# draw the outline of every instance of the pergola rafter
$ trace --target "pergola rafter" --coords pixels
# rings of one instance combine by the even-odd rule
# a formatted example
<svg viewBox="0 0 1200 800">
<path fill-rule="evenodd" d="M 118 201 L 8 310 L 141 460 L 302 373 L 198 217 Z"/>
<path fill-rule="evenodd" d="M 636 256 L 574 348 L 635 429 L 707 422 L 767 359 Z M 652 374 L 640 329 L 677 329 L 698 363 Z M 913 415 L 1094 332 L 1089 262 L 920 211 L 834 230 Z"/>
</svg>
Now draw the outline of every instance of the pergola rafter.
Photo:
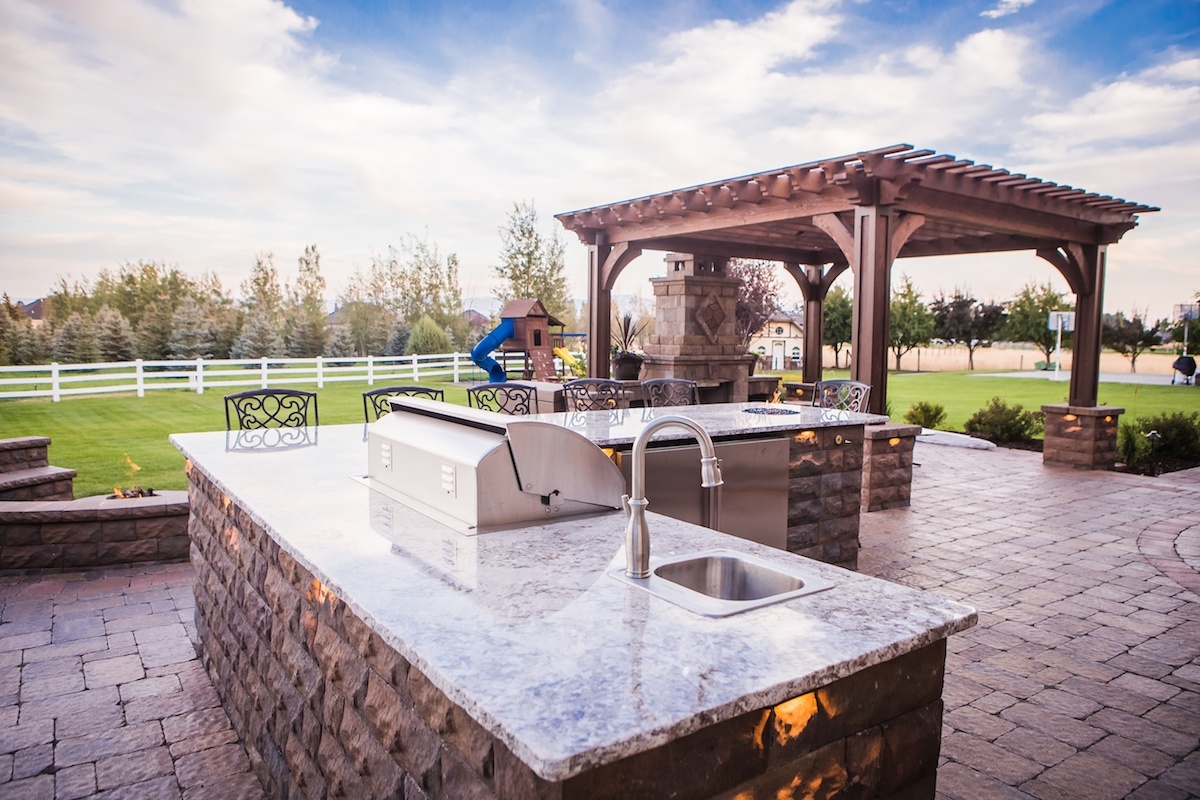
<svg viewBox="0 0 1200 800">
<path fill-rule="evenodd" d="M 1073 405 L 1095 405 L 1099 362 L 1099 328 L 1105 249 L 1137 225 L 1136 216 L 1159 209 L 904 144 L 844 155 L 555 215 L 590 248 L 589 294 L 592 342 L 609 340 L 610 291 L 619 272 L 643 250 L 662 250 L 783 262 L 804 293 L 809 321 L 813 320 L 836 274 L 847 267 L 853 269 L 855 306 L 852 375 L 875 386 L 871 399 L 872 410 L 881 411 L 886 403 L 886 364 L 891 263 L 897 258 L 1027 250 L 1037 253 L 1064 274 L 1076 295 L 1085 341 L 1095 329 L 1095 352 L 1081 352 L 1078 333 L 1070 399 Z M 805 380 L 819 378 L 820 339 L 806 343 Z M 604 359 L 593 359 L 590 367 L 594 375 L 607 375 Z"/>
</svg>

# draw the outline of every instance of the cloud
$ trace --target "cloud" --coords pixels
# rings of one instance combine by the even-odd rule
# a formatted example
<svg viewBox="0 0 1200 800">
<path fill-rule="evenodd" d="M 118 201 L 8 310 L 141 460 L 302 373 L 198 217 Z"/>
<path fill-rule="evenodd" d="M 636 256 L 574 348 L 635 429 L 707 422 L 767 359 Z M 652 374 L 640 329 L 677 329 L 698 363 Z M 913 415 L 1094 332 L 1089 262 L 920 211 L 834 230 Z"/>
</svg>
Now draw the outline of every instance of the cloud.
<svg viewBox="0 0 1200 800">
<path fill-rule="evenodd" d="M 1032 5 L 1037 0 L 1001 0 L 995 7 L 981 12 L 980 16 L 992 19 L 997 19 L 1017 12 L 1024 7 Z"/>
<path fill-rule="evenodd" d="M 228 288 L 239 285 L 257 251 L 273 251 L 282 267 L 316 241 L 333 295 L 352 271 L 407 233 L 424 233 L 461 259 L 465 294 L 486 294 L 499 246 L 497 231 L 514 199 L 534 199 L 544 217 L 554 212 L 903 141 L 1170 208 L 1196 210 L 1182 183 L 1200 170 L 1196 139 L 1200 62 L 1194 54 L 1166 53 L 1153 67 L 1074 90 L 1054 64 L 1053 39 L 1031 28 L 966 30 L 952 37 L 884 31 L 877 37 L 859 37 L 861 6 L 829 0 L 796 0 L 747 20 L 710 19 L 656 36 L 623 37 L 621 28 L 640 25 L 597 0 L 564 0 L 564 37 L 591 31 L 602 45 L 552 62 L 487 41 L 457 40 L 437 44 L 459 55 L 440 73 L 400 46 L 386 54 L 325 49 L 319 23 L 274 0 L 111 0 L 102 6 L 82 0 L 3 0 L 0 10 L 0 223 L 0 283 L 15 296 L 37 296 L 61 273 L 83 274 L 146 257 L 179 263 L 186 271 L 216 270 Z M 1156 264 L 1194 265 L 1196 228 L 1164 212 L 1113 250 L 1121 271 L 1130 251 Z M 943 259 L 922 266 L 913 279 L 927 291 L 994 277 L 974 261 Z M 568 268 L 574 291 L 583 292 L 586 259 L 581 245 L 570 242 Z M 1025 280 L 1005 268 L 981 294 L 1003 297 Z M 1046 267 L 1030 255 L 1030 273 L 1046 276 Z M 662 267 L 645 257 L 641 277 Z"/>
</svg>

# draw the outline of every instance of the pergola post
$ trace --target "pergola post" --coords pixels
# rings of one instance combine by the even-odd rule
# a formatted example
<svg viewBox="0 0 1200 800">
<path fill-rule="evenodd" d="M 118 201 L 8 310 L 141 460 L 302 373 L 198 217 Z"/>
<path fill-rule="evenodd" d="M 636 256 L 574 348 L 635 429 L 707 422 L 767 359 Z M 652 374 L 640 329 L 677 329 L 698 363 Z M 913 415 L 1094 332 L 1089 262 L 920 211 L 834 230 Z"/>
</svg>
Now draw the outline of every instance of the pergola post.
<svg viewBox="0 0 1200 800">
<path fill-rule="evenodd" d="M 890 270 L 893 258 L 891 251 L 891 209 L 885 205 L 855 206 L 854 231 L 854 304 L 852 328 L 851 378 L 872 387 L 868 405 L 869 412 L 883 414 L 887 402 L 887 360 L 890 337 Z"/>
<path fill-rule="evenodd" d="M 609 343 L 611 339 L 611 295 L 604 285 L 604 267 L 612 251 L 606 235 L 601 232 L 596 234 L 595 242 L 589 246 L 588 281 L 589 320 L 588 331 L 588 376 L 594 378 L 608 378 L 610 374 Z"/>
<path fill-rule="evenodd" d="M 803 292 L 805 301 L 804 334 L 804 347 L 802 367 L 802 381 L 806 383 L 815 383 L 821 381 L 823 370 L 823 306 L 825 294 L 822 290 L 823 276 L 822 266 L 809 264 L 805 269 L 808 284 L 811 289 Z"/>
<path fill-rule="evenodd" d="M 1079 262 L 1078 267 L 1086 276 L 1082 286 L 1076 293 L 1075 327 L 1072 347 L 1073 351 L 1069 395 L 1069 402 L 1071 406 L 1092 407 L 1097 405 L 1103 312 L 1103 295 L 1107 245 L 1085 245 L 1077 248 Z"/>
</svg>

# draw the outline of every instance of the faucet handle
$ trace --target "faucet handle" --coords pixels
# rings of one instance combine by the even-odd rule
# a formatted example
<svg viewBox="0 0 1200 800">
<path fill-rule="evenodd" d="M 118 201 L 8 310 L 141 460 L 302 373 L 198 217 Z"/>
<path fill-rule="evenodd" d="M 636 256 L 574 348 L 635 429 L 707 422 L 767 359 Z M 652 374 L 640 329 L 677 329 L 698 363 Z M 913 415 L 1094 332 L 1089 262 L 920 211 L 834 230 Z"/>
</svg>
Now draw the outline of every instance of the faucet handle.
<svg viewBox="0 0 1200 800">
<path fill-rule="evenodd" d="M 623 494 L 621 497 L 621 504 L 622 510 L 626 513 L 627 517 L 630 513 L 630 507 L 629 502 L 630 496 L 627 494 Z"/>
<path fill-rule="evenodd" d="M 723 480 L 720 469 L 720 459 L 715 457 L 701 458 L 702 488 L 714 488 L 723 485 Z"/>
</svg>

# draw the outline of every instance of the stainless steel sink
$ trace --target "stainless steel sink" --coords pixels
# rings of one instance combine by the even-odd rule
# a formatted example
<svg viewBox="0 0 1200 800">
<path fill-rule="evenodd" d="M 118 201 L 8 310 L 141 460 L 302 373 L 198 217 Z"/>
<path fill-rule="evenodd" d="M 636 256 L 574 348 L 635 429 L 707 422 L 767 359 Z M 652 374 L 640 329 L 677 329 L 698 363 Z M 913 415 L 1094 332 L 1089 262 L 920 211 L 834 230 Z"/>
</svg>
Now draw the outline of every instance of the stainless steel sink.
<svg viewBox="0 0 1200 800">
<path fill-rule="evenodd" d="M 833 587 L 831 582 L 800 568 L 729 550 L 716 550 L 665 559 L 653 564 L 649 578 L 632 578 L 627 576 L 623 567 L 609 569 L 610 576 L 699 614 L 714 617 L 722 617 L 811 594 Z"/>
</svg>

